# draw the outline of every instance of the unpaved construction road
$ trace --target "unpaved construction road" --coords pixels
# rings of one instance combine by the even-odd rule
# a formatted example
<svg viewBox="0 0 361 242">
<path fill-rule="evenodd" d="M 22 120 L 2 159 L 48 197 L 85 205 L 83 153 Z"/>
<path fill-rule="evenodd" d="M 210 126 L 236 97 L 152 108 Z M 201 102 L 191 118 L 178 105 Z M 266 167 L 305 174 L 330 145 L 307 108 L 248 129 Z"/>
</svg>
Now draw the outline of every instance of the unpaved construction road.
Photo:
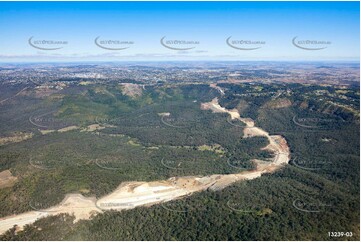
<svg viewBox="0 0 361 242">
<path fill-rule="evenodd" d="M 269 133 L 255 126 L 254 121 L 248 118 L 241 118 L 238 110 L 228 110 L 220 106 L 217 97 L 210 102 L 201 104 L 201 110 L 210 110 L 216 113 L 228 113 L 232 119 L 237 119 L 245 123 L 244 134 L 244 138 L 258 136 L 263 136 L 268 138 L 269 144 L 262 149 L 271 151 L 276 155 L 272 161 L 253 160 L 256 165 L 256 170 L 246 171 L 236 174 L 230 174 L 226 175 L 218 174 L 202 177 L 195 176 L 183 177 L 173 177 L 167 180 L 150 182 L 129 182 L 123 183 L 112 193 L 97 200 L 94 198 L 86 198 L 79 194 L 70 194 L 58 205 L 48 209 L 29 212 L 0 219 L 0 233 L 3 233 L 15 225 L 20 229 L 26 224 L 32 223 L 38 219 L 50 215 L 54 215 L 62 213 L 67 213 L 74 214 L 77 220 L 82 219 L 89 219 L 92 214 L 112 209 L 116 210 L 131 209 L 138 206 L 148 206 L 173 200 L 189 195 L 196 192 L 208 189 L 213 190 L 219 190 L 237 181 L 254 179 L 261 176 L 264 173 L 274 172 L 288 163 L 290 155 L 289 148 L 285 139 L 279 135 L 269 135 Z"/>
</svg>

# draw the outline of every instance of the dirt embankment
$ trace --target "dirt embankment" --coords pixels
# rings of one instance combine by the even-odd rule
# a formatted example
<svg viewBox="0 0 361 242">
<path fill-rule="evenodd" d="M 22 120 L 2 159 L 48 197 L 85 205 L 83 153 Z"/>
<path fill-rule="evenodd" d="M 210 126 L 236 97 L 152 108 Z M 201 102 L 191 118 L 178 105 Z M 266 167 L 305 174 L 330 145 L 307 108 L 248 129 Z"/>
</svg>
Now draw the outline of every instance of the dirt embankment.
<svg viewBox="0 0 361 242">
<path fill-rule="evenodd" d="M 0 137 L 0 146 L 3 145 L 11 143 L 15 143 L 23 141 L 29 139 L 33 137 L 33 133 L 17 132 L 12 135 L 13 136 L 4 137 Z"/>
<path fill-rule="evenodd" d="M 129 83 L 122 83 L 121 85 L 122 89 L 122 93 L 123 95 L 127 95 L 134 98 L 142 95 L 142 92 L 144 88 L 144 85 L 143 87 L 137 84 Z"/>
<path fill-rule="evenodd" d="M 95 204 L 96 198 L 87 198 L 79 194 L 68 194 L 60 204 L 56 206 L 45 209 L 38 209 L 35 207 L 31 207 L 35 210 L 21 214 L 6 217 L 0 219 L 0 234 L 4 233 L 9 229 L 16 225 L 17 229 L 21 231 L 25 225 L 33 223 L 37 220 L 44 217 L 52 215 L 57 215 L 63 213 L 75 214 L 76 220 L 74 221 L 78 221 L 81 219 L 90 219 L 91 215 L 102 211 L 96 207 Z"/>
<path fill-rule="evenodd" d="M 202 103 L 201 105 L 201 109 L 204 110 L 210 110 L 215 113 L 228 113 L 231 117 L 231 119 L 240 119 L 240 117 L 239 113 L 236 109 L 228 110 L 220 105 L 218 102 L 218 98 L 214 98 L 211 102 L 206 103 Z"/>
<path fill-rule="evenodd" d="M 60 205 L 52 207 L 46 211 L 35 211 L 3 218 L 0 221 L 0 233 L 4 232 L 15 224 L 21 227 L 27 224 L 32 223 L 39 218 L 60 213 L 73 213 L 77 219 L 89 219 L 92 214 L 112 209 L 116 210 L 131 209 L 138 206 L 148 206 L 173 200 L 189 195 L 196 192 L 208 189 L 213 190 L 218 190 L 230 185 L 236 181 L 255 179 L 265 173 L 273 172 L 287 164 L 289 160 L 289 148 L 285 139 L 279 135 L 269 135 L 269 133 L 257 127 L 252 119 L 240 117 L 238 110 L 228 110 L 220 106 L 216 98 L 210 102 L 201 104 L 202 110 L 211 110 L 216 113 L 228 113 L 232 119 L 238 119 L 246 124 L 245 137 L 260 136 L 268 137 L 269 144 L 263 148 L 272 152 L 276 155 L 272 161 L 253 160 L 256 165 L 256 170 L 244 171 L 237 174 L 230 174 L 226 175 L 218 174 L 202 177 L 198 176 L 180 177 L 173 177 L 167 180 L 150 182 L 129 182 L 123 183 L 113 192 L 95 201 L 95 198 L 86 198 L 78 194 L 68 195 Z"/>
<path fill-rule="evenodd" d="M 11 174 L 10 170 L 5 170 L 1 172 L 0 173 L 0 189 L 3 188 L 7 187 L 11 187 L 17 180 L 17 178 Z"/>
</svg>

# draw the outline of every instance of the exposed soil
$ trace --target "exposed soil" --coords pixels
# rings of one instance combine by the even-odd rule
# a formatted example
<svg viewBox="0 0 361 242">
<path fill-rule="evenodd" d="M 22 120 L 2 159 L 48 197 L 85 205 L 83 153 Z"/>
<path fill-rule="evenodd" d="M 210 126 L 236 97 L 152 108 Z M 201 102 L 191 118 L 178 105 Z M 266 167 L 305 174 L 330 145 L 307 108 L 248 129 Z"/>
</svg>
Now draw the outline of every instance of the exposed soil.
<svg viewBox="0 0 361 242">
<path fill-rule="evenodd" d="M 202 177 L 197 176 L 179 177 L 172 177 L 167 180 L 150 182 L 138 182 L 140 181 L 122 183 L 115 191 L 97 200 L 93 198 L 86 198 L 79 194 L 71 194 L 66 197 L 62 203 L 45 211 L 34 211 L 22 214 L 7 217 L 0 219 L 0 234 L 9 229 L 16 223 L 20 228 L 26 224 L 32 223 L 42 217 L 63 213 L 73 213 L 77 220 L 82 219 L 89 219 L 92 214 L 112 209 L 116 210 L 131 209 L 138 206 L 148 206 L 173 200 L 178 199 L 196 192 L 208 189 L 213 190 L 220 190 L 238 181 L 254 179 L 265 173 L 273 172 L 288 164 L 290 155 L 289 148 L 285 139 L 279 135 L 274 135 L 270 136 L 267 132 L 257 127 L 252 119 L 246 118 L 241 118 L 237 110 L 228 110 L 220 106 L 217 97 L 210 102 L 201 104 L 201 109 L 206 110 L 211 110 L 216 113 L 228 113 L 232 119 L 238 119 L 246 124 L 245 133 L 245 137 L 260 136 L 268 137 L 269 143 L 264 149 L 274 152 L 275 156 L 272 161 L 252 160 L 256 165 L 256 170 L 244 171 L 237 174 L 230 174 L 226 175 L 218 174 Z"/>
<path fill-rule="evenodd" d="M 122 86 L 122 91 L 123 95 L 127 95 L 131 97 L 137 97 L 142 95 L 142 90 L 143 90 L 142 86 L 138 85 L 139 84 L 127 83 L 123 83 Z"/>
<path fill-rule="evenodd" d="M 0 173 L 0 188 L 10 187 L 16 182 L 17 178 L 11 174 L 10 170 L 5 170 L 1 172 Z"/>
<path fill-rule="evenodd" d="M 10 143 L 14 143 L 23 141 L 29 139 L 33 137 L 33 133 L 32 133 L 16 132 L 18 133 L 14 133 L 14 135 L 6 137 L 0 137 L 0 145 L 4 145 Z"/>
</svg>

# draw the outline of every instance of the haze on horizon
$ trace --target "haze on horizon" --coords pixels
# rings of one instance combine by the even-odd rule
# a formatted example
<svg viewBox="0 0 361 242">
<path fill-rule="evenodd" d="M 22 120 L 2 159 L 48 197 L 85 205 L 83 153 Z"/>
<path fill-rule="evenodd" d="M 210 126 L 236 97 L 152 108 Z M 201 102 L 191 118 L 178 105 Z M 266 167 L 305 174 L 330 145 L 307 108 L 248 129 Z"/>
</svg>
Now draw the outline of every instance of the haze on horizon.
<svg viewBox="0 0 361 242">
<path fill-rule="evenodd" d="M 359 28 L 359 2 L 210 2 L 158 2 L 154 3 L 146 2 L 35 2 L 0 2 L 0 27 L 2 34 L 0 41 L 0 62 L 61 62 L 84 61 L 240 61 L 255 61 L 359 61 Z M 43 41 L 64 41 L 59 45 L 41 45 Z M 109 40 L 121 42 L 126 44 L 102 44 Z M 187 42 L 187 44 L 172 44 L 174 40 Z M 306 41 L 318 41 L 322 44 L 311 45 Z M 298 48 L 295 44 L 301 43 Z"/>
</svg>

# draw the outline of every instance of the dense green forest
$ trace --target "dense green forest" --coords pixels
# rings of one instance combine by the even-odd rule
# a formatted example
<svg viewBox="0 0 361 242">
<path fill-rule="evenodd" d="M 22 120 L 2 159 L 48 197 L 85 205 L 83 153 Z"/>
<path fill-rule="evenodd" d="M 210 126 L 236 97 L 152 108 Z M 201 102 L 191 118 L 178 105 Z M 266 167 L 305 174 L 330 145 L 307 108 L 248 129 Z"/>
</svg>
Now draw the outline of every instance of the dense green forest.
<svg viewBox="0 0 361 242">
<path fill-rule="evenodd" d="M 269 158 L 274 155 L 260 149 L 267 145 L 267 139 L 260 137 L 242 139 L 243 133 L 242 123 L 232 124 L 225 114 L 214 114 L 209 111 L 200 110 L 200 103 L 210 101 L 217 96 L 221 105 L 230 108 L 236 108 L 242 116 L 254 119 L 257 125 L 273 134 L 280 134 L 286 138 L 292 153 L 290 164 L 278 172 L 250 181 L 239 182 L 220 191 L 204 191 L 183 199 L 149 207 L 142 207 L 120 212 L 112 211 L 97 215 L 92 220 L 73 223 L 74 218 L 70 215 L 61 215 L 44 218 L 18 232 L 14 229 L 1 236 L 1 240 L 340 240 L 359 240 L 359 179 L 360 175 L 359 150 L 359 116 L 340 104 L 351 104 L 359 108 L 359 93 L 351 88 L 344 94 L 349 100 L 337 96 L 337 88 L 295 84 L 220 84 L 227 94 L 223 95 L 207 85 L 148 86 L 139 97 L 126 96 L 116 84 L 109 86 L 74 87 L 61 93 L 61 98 L 51 96 L 43 98 L 25 97 L 28 105 L 18 105 L 18 117 L 11 105 L 4 107 L 0 119 L 9 124 L 0 131 L 5 134 L 20 129 L 35 132 L 34 137 L 26 141 L 0 146 L 0 171 L 10 169 L 19 180 L 14 186 L 0 189 L 1 216 L 32 210 L 30 204 L 37 204 L 38 208 L 45 208 L 60 202 L 68 192 L 79 192 L 86 196 L 102 196 L 112 191 L 123 181 L 147 181 L 164 179 L 177 176 L 238 173 L 240 169 L 252 169 L 251 160 Z M 72 125 L 84 128 L 88 125 L 96 123 L 107 127 L 95 132 L 82 132 L 75 130 L 62 133 L 58 132 L 42 135 L 37 128 L 29 122 L 29 116 L 47 129 L 57 129 Z M 329 237 L 328 232 L 353 232 L 353 237 Z M 10 121 L 8 117 L 16 117 L 17 125 Z M 327 92 L 322 99 L 314 94 Z M 168 169 L 178 166 L 182 162 L 180 169 Z M 200 149 L 204 144 L 210 149 Z"/>
</svg>

